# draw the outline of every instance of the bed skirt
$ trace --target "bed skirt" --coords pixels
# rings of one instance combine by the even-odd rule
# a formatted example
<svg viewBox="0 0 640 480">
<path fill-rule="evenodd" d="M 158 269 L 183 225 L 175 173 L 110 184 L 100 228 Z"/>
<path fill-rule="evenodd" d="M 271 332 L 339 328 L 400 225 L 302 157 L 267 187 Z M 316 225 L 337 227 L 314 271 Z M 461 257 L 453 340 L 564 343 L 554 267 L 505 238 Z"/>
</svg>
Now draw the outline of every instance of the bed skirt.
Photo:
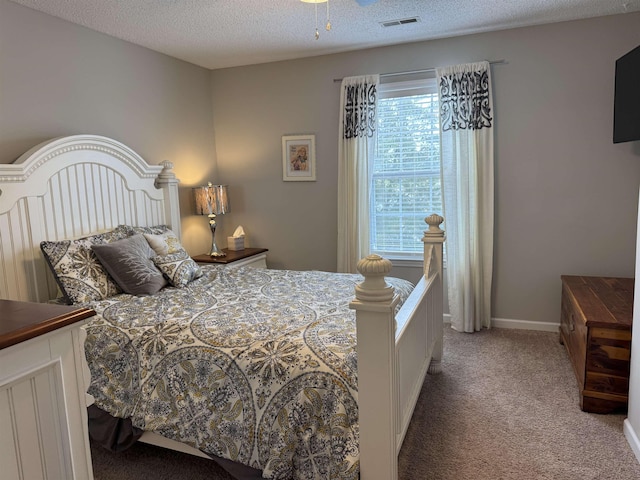
<svg viewBox="0 0 640 480">
<path fill-rule="evenodd" d="M 112 452 L 120 452 L 129 448 L 139 440 L 144 431 L 134 426 L 130 419 L 124 419 L 115 417 L 104 411 L 94 404 L 87 408 L 88 414 L 89 434 L 92 442 Z M 206 454 L 232 476 L 238 480 L 258 480 L 263 478 L 260 470 L 219 457 Z"/>
</svg>

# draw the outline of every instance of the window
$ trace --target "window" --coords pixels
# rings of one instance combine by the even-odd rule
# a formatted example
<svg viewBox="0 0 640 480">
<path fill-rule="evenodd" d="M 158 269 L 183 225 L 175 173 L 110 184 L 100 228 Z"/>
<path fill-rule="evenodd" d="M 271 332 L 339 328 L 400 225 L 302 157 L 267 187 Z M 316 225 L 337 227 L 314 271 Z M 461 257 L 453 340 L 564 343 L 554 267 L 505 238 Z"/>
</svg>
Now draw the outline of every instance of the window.
<svg viewBox="0 0 640 480">
<path fill-rule="evenodd" d="M 423 218 L 432 213 L 442 214 L 443 207 L 441 181 L 439 118 L 438 97 L 435 79 L 417 81 L 380 84 L 377 110 L 378 126 L 376 155 L 371 170 L 370 251 L 393 259 L 421 259 L 423 252 L 422 236 L 427 227 Z"/>
</svg>

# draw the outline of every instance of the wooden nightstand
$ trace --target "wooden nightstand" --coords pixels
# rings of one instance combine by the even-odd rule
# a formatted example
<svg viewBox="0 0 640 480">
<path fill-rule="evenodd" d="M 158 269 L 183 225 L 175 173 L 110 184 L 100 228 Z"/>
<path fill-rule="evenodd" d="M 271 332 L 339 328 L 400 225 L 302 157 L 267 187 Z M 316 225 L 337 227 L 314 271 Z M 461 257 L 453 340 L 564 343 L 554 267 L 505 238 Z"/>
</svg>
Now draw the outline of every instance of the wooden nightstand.
<svg viewBox="0 0 640 480">
<path fill-rule="evenodd" d="M 71 306 L 0 300 L 0 404 L 0 428 L 2 435 L 0 458 L 3 479 L 35 478 L 70 479 L 93 479 L 87 423 L 87 405 L 92 399 L 85 394 L 91 377 L 84 356 L 84 340 L 86 334 L 82 327 L 84 320 L 95 315 L 94 310 Z"/>
<path fill-rule="evenodd" d="M 243 266 L 249 266 L 255 268 L 267 268 L 266 259 L 268 249 L 260 248 L 247 248 L 235 251 L 224 248 L 223 250 L 227 255 L 223 257 L 212 257 L 207 254 L 202 254 L 191 258 L 198 263 L 206 263 L 223 264 L 235 268 Z"/>
</svg>

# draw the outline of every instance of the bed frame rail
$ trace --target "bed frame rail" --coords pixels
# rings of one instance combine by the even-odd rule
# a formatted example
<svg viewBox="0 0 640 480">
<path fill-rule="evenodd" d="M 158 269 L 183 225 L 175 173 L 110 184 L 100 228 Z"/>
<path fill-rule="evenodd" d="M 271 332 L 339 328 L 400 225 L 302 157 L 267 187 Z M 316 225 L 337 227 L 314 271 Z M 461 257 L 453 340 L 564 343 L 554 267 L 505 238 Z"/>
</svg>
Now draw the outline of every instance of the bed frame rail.
<svg viewBox="0 0 640 480">
<path fill-rule="evenodd" d="M 356 287 L 356 297 L 349 306 L 356 310 L 358 367 L 358 391 L 360 438 L 360 475 L 363 480 L 398 480 L 397 458 L 426 374 L 439 372 L 442 355 L 443 315 L 442 256 L 445 233 L 438 227 L 444 220 L 440 215 L 431 215 L 425 221 L 430 225 L 422 240 L 424 244 L 424 274 L 396 316 L 395 313 L 400 298 L 387 283 L 384 278 L 391 270 L 391 262 L 377 255 L 371 255 L 358 262 L 358 270 L 366 279 Z"/>
</svg>

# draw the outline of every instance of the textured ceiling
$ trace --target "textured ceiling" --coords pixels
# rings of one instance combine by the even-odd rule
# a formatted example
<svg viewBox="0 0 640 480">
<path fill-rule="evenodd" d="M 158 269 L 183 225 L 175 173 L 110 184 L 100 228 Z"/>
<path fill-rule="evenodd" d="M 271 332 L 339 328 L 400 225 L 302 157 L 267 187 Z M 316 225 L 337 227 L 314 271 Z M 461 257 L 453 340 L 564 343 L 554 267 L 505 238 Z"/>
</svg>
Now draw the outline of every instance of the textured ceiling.
<svg viewBox="0 0 640 480">
<path fill-rule="evenodd" d="M 189 62 L 213 69 L 291 59 L 424 40 L 622 13 L 640 10 L 640 0 L 380 0 L 372 5 L 361 7 L 353 0 L 329 0 L 331 31 L 325 31 L 326 3 L 317 5 L 320 38 L 315 40 L 315 5 L 297 0 L 11 0 L 17 3 Z M 383 28 L 381 22 L 405 19 L 418 16 L 419 22 Z"/>
</svg>

